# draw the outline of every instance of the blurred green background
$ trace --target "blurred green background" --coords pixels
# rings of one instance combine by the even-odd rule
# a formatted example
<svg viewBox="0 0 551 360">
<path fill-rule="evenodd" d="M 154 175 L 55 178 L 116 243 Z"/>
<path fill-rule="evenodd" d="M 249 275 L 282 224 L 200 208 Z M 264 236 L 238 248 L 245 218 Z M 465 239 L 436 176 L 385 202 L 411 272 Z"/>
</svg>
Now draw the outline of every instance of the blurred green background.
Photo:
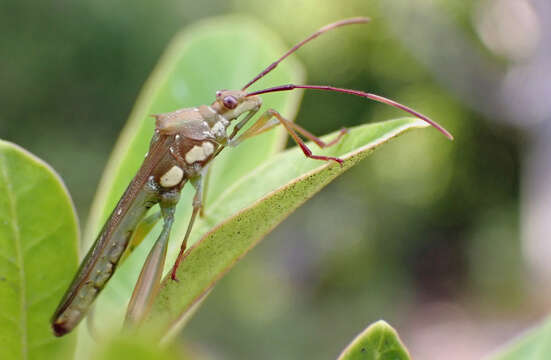
<svg viewBox="0 0 551 360">
<path fill-rule="evenodd" d="M 340 29 L 313 42 L 296 54 L 305 65 L 309 84 L 327 84 L 373 92 L 400 101 L 434 118 L 455 135 L 453 144 L 434 130 L 418 131 L 389 144 L 327 188 L 284 222 L 219 283 L 181 335 L 182 342 L 196 353 L 215 359 L 333 359 L 352 337 L 370 323 L 383 317 L 397 329 L 415 359 L 452 359 L 479 358 L 544 316 L 548 307 L 551 251 L 547 243 L 551 214 L 551 120 L 551 53 L 550 6 L 546 0 L 419 0 L 273 1 L 236 0 L 224 1 L 56 1 L 44 2 L 3 0 L 0 6 L 0 137 L 19 144 L 49 162 L 66 181 L 83 223 L 109 153 L 140 89 L 171 37 L 184 26 L 206 17 L 237 12 L 254 17 L 276 31 L 290 46 L 326 23 L 350 16 L 370 16 L 372 24 Z M 317 135 L 340 128 L 403 116 L 392 108 L 341 94 L 306 92 L 296 121 Z"/>
</svg>

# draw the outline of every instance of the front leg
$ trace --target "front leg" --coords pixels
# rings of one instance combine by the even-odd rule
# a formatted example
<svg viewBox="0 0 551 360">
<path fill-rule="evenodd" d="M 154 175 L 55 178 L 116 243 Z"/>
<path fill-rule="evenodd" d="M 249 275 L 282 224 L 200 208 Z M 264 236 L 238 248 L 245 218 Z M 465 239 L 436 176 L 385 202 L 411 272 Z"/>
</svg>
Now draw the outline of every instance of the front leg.
<svg viewBox="0 0 551 360">
<path fill-rule="evenodd" d="M 312 151 L 308 147 L 298 135 L 297 132 L 318 145 L 319 147 L 324 148 L 335 144 L 347 133 L 347 129 L 342 129 L 337 137 L 331 141 L 327 143 L 312 134 L 305 129 L 294 123 L 286 119 L 274 109 L 269 109 L 259 117 L 253 125 L 238 137 L 230 140 L 229 145 L 232 146 L 236 146 L 247 138 L 253 137 L 271 129 L 279 124 L 283 125 L 285 129 L 300 147 L 306 157 L 326 161 L 332 160 L 342 165 L 343 160 L 335 157 L 330 157 L 317 155 L 313 155 Z"/>
<path fill-rule="evenodd" d="M 246 116 L 238 123 L 235 126 L 232 131 L 232 133 L 229 137 L 230 142 L 237 134 L 249 121 L 258 111 L 261 107 L 256 107 L 248 112 Z"/>
<path fill-rule="evenodd" d="M 227 145 L 231 143 L 232 140 L 237 134 L 250 120 L 258 111 L 261 107 L 256 107 L 248 112 L 244 118 L 236 124 L 232 130 L 232 132 L 229 136 L 225 136 L 221 139 L 217 139 L 217 141 L 220 145 L 216 151 L 212 158 L 216 158 Z"/>
</svg>

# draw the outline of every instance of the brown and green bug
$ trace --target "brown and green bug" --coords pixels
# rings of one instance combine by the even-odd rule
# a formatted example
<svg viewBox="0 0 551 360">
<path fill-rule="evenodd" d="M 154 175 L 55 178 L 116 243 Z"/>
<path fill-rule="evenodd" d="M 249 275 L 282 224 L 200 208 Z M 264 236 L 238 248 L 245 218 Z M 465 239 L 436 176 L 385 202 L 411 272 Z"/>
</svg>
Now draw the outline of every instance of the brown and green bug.
<svg viewBox="0 0 551 360">
<path fill-rule="evenodd" d="M 178 267 L 183 257 L 195 219 L 202 209 L 204 181 L 210 164 L 224 148 L 237 146 L 243 141 L 282 124 L 307 158 L 342 163 L 340 158 L 314 155 L 300 136 L 312 141 L 320 147 L 330 146 L 338 142 L 347 132 L 343 129 L 335 139 L 326 143 L 303 128 L 285 118 L 275 110 L 269 109 L 253 120 L 262 105 L 261 93 L 288 91 L 299 88 L 347 93 L 387 104 L 405 111 L 427 122 L 451 139 L 451 134 L 429 118 L 397 102 L 377 95 L 360 91 L 327 86 L 287 84 L 252 92 L 246 91 L 251 85 L 274 69 L 278 64 L 305 44 L 324 33 L 341 26 L 369 22 L 368 18 L 360 17 L 339 21 L 323 27 L 293 47 L 239 90 L 218 90 L 213 104 L 183 109 L 168 113 L 155 115 L 156 127 L 146 158 L 109 217 L 82 263 L 75 277 L 52 317 L 52 328 L 56 336 L 61 336 L 71 331 L 88 312 L 92 304 L 113 274 L 135 231 L 152 205 L 159 204 L 163 221 L 162 230 L 146 260 L 133 293 L 127 313 L 127 322 L 137 322 L 146 314 L 158 290 L 165 260 L 169 236 L 174 220 L 175 207 L 179 199 L 181 190 L 188 181 L 196 189 L 192 204 L 193 209 L 177 260 L 172 268 L 171 277 L 176 281 Z M 252 125 L 242 132 L 243 127 L 252 121 Z"/>
</svg>

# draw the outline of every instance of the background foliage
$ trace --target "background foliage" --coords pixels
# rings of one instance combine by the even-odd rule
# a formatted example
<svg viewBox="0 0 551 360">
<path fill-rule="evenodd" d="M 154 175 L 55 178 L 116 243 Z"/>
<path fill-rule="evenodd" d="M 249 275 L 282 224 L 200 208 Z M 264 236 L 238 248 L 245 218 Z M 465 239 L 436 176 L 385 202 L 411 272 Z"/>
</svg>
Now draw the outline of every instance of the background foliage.
<svg viewBox="0 0 551 360">
<path fill-rule="evenodd" d="M 0 47 L 4 55 L 0 59 L 0 137 L 24 146 L 51 164 L 65 179 L 81 217 L 85 219 L 105 162 L 138 92 L 170 38 L 182 27 L 206 16 L 237 12 L 255 16 L 292 44 L 321 25 L 343 17 L 365 15 L 374 19 L 370 25 L 337 31 L 311 44 L 298 54 L 308 70 L 308 82 L 367 90 L 402 101 L 439 121 L 454 133 L 457 141 L 450 143 L 433 130 L 405 138 L 388 146 L 337 181 L 295 213 L 218 285 L 182 334 L 182 341 L 200 352 L 232 358 L 325 358 L 370 323 L 382 317 L 395 326 L 415 358 L 438 358 L 443 350 L 459 359 L 480 357 L 541 317 L 547 311 L 548 249 L 544 241 L 549 217 L 549 170 L 550 105 L 541 99 L 549 98 L 549 60 L 545 46 L 550 12 L 545 0 L 423 1 L 324 1 L 322 7 L 315 1 L 266 3 L 249 0 L 218 1 L 112 2 L 106 0 L 73 2 L 38 2 L 6 0 L 0 6 Z M 341 95 L 307 92 L 296 121 L 318 135 L 346 126 L 396 117 L 397 113 L 390 108 Z"/>
</svg>

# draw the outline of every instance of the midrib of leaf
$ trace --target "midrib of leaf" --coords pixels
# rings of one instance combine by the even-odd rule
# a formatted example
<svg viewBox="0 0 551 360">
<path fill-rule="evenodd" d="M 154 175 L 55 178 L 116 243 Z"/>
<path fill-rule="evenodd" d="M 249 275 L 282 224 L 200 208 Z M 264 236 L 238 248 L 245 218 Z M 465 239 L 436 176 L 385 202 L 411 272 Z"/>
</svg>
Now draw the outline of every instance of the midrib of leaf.
<svg viewBox="0 0 551 360">
<path fill-rule="evenodd" d="M 23 261 L 21 239 L 18 223 L 19 223 L 17 216 L 16 206 L 11 183 L 7 173 L 6 164 L 6 157 L 4 154 L 1 168 L 1 173 L 7 187 L 7 196 L 12 220 L 10 221 L 15 240 L 15 247 L 17 254 L 17 258 L 19 265 L 20 285 L 21 302 L 20 300 L 21 308 L 21 322 L 20 326 L 22 331 L 21 342 L 23 360 L 28 358 L 27 330 L 26 307 L 26 296 L 25 289 L 26 289 L 24 268 L 23 267 Z"/>
<path fill-rule="evenodd" d="M 384 341 L 386 334 L 385 335 L 386 328 L 382 333 L 382 335 L 379 340 L 379 342 L 377 346 L 377 353 L 375 356 L 376 359 L 381 359 L 381 358 L 383 355 L 383 347 Z"/>
</svg>

